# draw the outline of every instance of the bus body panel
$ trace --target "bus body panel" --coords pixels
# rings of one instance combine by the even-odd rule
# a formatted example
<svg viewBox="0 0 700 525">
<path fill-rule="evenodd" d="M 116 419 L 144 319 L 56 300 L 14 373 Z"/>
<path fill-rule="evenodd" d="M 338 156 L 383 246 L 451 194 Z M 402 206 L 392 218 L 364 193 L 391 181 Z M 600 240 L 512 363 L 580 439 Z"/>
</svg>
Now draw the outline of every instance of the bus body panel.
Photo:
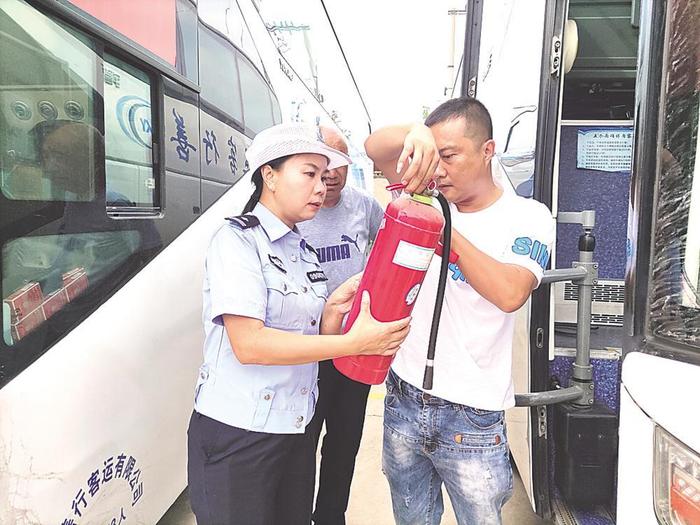
<svg viewBox="0 0 700 525">
<path fill-rule="evenodd" d="M 622 388 L 620 399 L 620 414 L 618 470 L 617 517 L 618 525 L 656 525 L 657 521 L 654 516 L 652 475 L 653 469 L 653 447 L 654 425 L 652 421 L 633 400 L 626 388 Z"/>
<path fill-rule="evenodd" d="M 625 358 L 622 369 L 622 396 L 619 437 L 618 488 L 617 512 L 619 525 L 657 523 L 654 512 L 654 498 L 653 494 L 655 470 L 666 465 L 654 466 L 656 447 L 654 440 L 654 431 L 657 424 L 696 452 L 700 450 L 700 420 L 697 416 L 697 394 L 700 383 L 700 367 L 695 365 L 634 351 Z"/>
<path fill-rule="evenodd" d="M 622 378 L 623 385 L 637 405 L 655 422 L 688 446 L 700 452 L 700 420 L 697 416 L 698 387 L 700 383 L 700 366 L 639 352 L 635 352 L 627 355 L 623 363 Z"/>
<path fill-rule="evenodd" d="M 210 237 L 224 222 L 224 218 L 241 209 L 248 195 L 234 187 L 110 299 L 17 378 L 0 390 L 0 457 L 0 493 L 7 489 L 8 499 L 0 498 L 0 524 L 61 523 L 69 517 L 80 523 L 108 523 L 123 510 L 130 523 L 154 524 L 186 486 L 186 429 L 192 409 L 194 387 L 203 344 L 201 321 L 204 258 Z M 119 454 L 135 458 L 134 468 L 142 471 L 133 489 L 127 481 L 114 476 L 103 482 L 110 457 L 114 469 Z M 91 496 L 89 478 L 97 470 L 100 480 L 97 490 Z M 85 496 L 86 506 L 77 497 L 78 516 L 72 508 L 77 496 Z M 136 497 L 141 482 L 142 494 Z"/>
</svg>

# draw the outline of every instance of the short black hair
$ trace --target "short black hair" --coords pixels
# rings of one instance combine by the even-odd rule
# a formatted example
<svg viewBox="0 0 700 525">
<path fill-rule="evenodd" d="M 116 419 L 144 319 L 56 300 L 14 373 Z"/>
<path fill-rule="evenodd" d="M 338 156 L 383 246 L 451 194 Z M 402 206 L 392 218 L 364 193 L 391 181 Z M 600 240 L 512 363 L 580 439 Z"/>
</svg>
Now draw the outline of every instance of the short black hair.
<svg viewBox="0 0 700 525">
<path fill-rule="evenodd" d="M 493 138 L 493 130 L 492 121 L 489 112 L 483 103 L 472 97 L 465 96 L 448 100 L 440 105 L 430 113 L 425 121 L 425 125 L 429 127 L 446 121 L 460 118 L 464 118 L 466 122 L 465 131 L 465 136 L 478 139 L 485 141 Z"/>
</svg>

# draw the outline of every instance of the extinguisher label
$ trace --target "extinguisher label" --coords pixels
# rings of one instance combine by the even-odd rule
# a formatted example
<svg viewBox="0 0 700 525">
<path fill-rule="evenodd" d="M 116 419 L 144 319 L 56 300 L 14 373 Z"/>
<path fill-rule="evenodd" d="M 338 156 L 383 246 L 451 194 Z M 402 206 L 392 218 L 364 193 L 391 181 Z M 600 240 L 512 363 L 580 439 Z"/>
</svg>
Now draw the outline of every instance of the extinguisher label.
<svg viewBox="0 0 700 525">
<path fill-rule="evenodd" d="M 420 289 L 420 282 L 419 284 L 415 284 L 409 291 L 406 296 L 405 301 L 407 305 L 408 306 L 412 305 L 415 301 L 418 295 L 418 293 Z"/>
<path fill-rule="evenodd" d="M 399 243 L 393 258 L 393 263 L 413 270 L 426 271 L 428 268 L 435 249 L 428 248 L 412 244 L 402 240 Z"/>
</svg>

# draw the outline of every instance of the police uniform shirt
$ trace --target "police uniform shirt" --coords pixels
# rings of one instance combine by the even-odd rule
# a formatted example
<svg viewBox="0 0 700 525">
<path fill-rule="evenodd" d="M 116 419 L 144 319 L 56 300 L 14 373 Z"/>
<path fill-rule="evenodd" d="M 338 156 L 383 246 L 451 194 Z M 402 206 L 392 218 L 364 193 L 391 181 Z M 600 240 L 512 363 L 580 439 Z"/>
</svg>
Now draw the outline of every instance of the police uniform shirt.
<svg viewBox="0 0 700 525">
<path fill-rule="evenodd" d="M 251 214 L 232 218 L 214 236 L 207 252 L 203 293 L 203 318 L 205 330 L 204 361 L 199 372 L 195 401 L 195 411 L 232 426 L 254 431 L 278 434 L 303 433 L 313 414 L 317 396 L 317 363 L 294 365 L 265 365 L 241 364 L 233 351 L 221 319 L 224 313 L 263 320 L 266 327 L 307 335 L 317 335 L 327 292 L 324 276 L 315 253 L 301 237 L 296 228 L 291 230 L 262 204 L 258 204 Z"/>
</svg>

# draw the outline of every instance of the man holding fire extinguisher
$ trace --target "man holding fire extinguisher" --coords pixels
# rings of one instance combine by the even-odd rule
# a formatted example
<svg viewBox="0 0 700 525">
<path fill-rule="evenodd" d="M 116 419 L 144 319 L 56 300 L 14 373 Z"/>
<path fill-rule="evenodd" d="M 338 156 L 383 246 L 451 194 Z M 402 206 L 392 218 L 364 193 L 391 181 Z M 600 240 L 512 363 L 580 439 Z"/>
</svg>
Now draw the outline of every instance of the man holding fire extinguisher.
<svg viewBox="0 0 700 525">
<path fill-rule="evenodd" d="M 362 435 L 367 400 L 370 386 L 349 379 L 335 369 L 330 359 L 319 363 L 319 396 L 312 431 L 318 441 L 324 420 L 326 429 L 321 451 L 320 477 L 313 518 L 316 525 L 344 525 L 355 461 Z M 348 166 L 331 169 L 326 175 L 326 195 L 322 207 L 313 219 L 297 224 L 301 234 L 315 249 L 328 280 L 326 284 L 330 293 L 349 278 L 364 270 L 370 245 L 374 239 L 382 221 L 383 209 L 372 196 L 346 184 Z M 329 146 L 346 154 L 349 148 L 342 136 L 332 128 L 320 126 L 323 141 Z"/>
<path fill-rule="evenodd" d="M 492 175 L 492 161 L 495 149 L 490 116 L 485 106 L 473 98 L 464 97 L 443 102 L 422 124 L 386 127 L 374 132 L 365 143 L 366 151 L 390 182 L 404 182 L 406 192 L 422 192 L 432 179 L 450 204 L 452 219 L 452 250 L 459 258 L 450 265 L 435 355 L 433 388 L 426 392 L 422 387 L 431 322 L 439 273 L 440 257 L 433 258 L 413 311 L 413 329 L 400 348 L 388 377 L 384 419 L 383 468 L 390 486 L 396 524 L 424 523 L 439 524 L 443 510 L 441 487 L 444 482 L 459 524 L 501 524 L 501 509 L 512 493 L 512 474 L 505 431 L 504 410 L 514 405 L 511 360 L 515 314 L 538 285 L 548 264 L 556 226 L 549 210 L 539 202 L 521 197 Z"/>
</svg>

